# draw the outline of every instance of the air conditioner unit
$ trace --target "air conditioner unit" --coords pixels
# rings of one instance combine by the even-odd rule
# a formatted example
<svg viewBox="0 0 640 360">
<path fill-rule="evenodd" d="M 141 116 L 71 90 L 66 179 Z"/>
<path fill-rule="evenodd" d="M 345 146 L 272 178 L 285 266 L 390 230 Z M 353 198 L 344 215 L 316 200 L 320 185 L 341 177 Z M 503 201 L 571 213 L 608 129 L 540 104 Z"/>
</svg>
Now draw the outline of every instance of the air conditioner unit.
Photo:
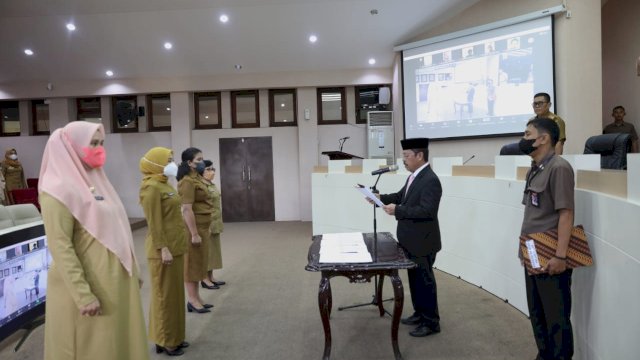
<svg viewBox="0 0 640 360">
<path fill-rule="evenodd" d="M 367 115 L 368 153 L 368 158 L 377 159 L 386 159 L 388 164 L 393 164 L 395 161 L 395 146 L 393 120 L 393 111 L 370 111 Z"/>
</svg>

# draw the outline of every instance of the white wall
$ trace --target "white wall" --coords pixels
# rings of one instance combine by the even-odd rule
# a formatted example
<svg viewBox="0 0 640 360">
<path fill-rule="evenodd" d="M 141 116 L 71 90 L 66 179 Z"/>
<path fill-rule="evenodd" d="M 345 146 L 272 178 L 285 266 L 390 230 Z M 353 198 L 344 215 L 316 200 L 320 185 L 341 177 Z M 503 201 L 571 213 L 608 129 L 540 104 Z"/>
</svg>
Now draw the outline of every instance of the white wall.
<svg viewBox="0 0 640 360">
<path fill-rule="evenodd" d="M 640 12 L 640 1 L 634 0 L 608 0 L 602 8 L 602 31 L 603 85 L 603 103 L 602 114 L 603 126 L 613 121 L 611 114 L 613 106 L 621 105 L 625 107 L 627 115 L 625 121 L 633 123 L 636 128 L 640 130 L 640 78 L 637 74 L 636 67 L 636 62 L 640 55 L 640 24 L 638 20 Z"/>
</svg>

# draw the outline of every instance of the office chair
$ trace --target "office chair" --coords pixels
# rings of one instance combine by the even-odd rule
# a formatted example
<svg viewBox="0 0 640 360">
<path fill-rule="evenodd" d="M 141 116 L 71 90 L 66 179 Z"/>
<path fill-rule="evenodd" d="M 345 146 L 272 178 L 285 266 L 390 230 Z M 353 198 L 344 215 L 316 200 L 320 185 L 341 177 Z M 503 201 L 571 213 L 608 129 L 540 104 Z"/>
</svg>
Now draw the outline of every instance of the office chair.
<svg viewBox="0 0 640 360">
<path fill-rule="evenodd" d="M 627 154 L 631 149 L 631 139 L 629 134 L 617 133 L 610 134 L 607 134 L 592 136 L 585 142 L 584 154 L 601 154 L 601 169 L 622 169 L 626 170 L 627 166 Z"/>
</svg>

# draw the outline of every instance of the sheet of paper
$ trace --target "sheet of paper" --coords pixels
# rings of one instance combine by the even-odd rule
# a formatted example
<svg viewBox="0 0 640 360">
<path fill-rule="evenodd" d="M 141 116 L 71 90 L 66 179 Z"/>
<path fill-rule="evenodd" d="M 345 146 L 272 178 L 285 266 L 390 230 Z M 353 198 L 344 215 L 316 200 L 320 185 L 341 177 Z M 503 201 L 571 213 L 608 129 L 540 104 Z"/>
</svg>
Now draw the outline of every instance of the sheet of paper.
<svg viewBox="0 0 640 360">
<path fill-rule="evenodd" d="M 529 256 L 530 261 L 532 266 L 532 268 L 540 268 L 541 266 L 539 262 L 534 240 L 531 239 L 526 241 L 525 242 Z"/>
<path fill-rule="evenodd" d="M 365 187 L 359 186 L 361 185 L 356 185 L 356 189 L 361 192 L 364 196 L 373 201 L 374 201 L 374 203 L 380 207 L 384 206 L 384 205 L 377 196 L 371 192 L 371 190 Z"/>
<path fill-rule="evenodd" d="M 361 263 L 372 262 L 372 258 L 367 248 L 363 238 L 362 233 L 336 233 L 332 234 L 324 234 L 320 246 L 320 263 Z"/>
</svg>

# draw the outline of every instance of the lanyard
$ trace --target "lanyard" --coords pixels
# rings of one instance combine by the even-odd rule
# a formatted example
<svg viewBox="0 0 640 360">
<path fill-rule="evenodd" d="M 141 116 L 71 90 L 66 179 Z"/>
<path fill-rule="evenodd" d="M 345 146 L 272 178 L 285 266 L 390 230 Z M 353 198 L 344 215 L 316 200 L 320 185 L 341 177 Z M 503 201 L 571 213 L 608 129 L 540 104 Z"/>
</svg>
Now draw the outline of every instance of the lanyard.
<svg viewBox="0 0 640 360">
<path fill-rule="evenodd" d="M 526 178 L 525 192 L 526 194 L 529 190 L 529 185 L 530 187 L 532 181 L 539 173 L 543 171 L 546 164 L 552 159 L 555 154 L 553 153 L 552 153 L 544 159 L 543 160 L 540 164 L 541 165 L 533 165 L 528 177 Z"/>
</svg>

